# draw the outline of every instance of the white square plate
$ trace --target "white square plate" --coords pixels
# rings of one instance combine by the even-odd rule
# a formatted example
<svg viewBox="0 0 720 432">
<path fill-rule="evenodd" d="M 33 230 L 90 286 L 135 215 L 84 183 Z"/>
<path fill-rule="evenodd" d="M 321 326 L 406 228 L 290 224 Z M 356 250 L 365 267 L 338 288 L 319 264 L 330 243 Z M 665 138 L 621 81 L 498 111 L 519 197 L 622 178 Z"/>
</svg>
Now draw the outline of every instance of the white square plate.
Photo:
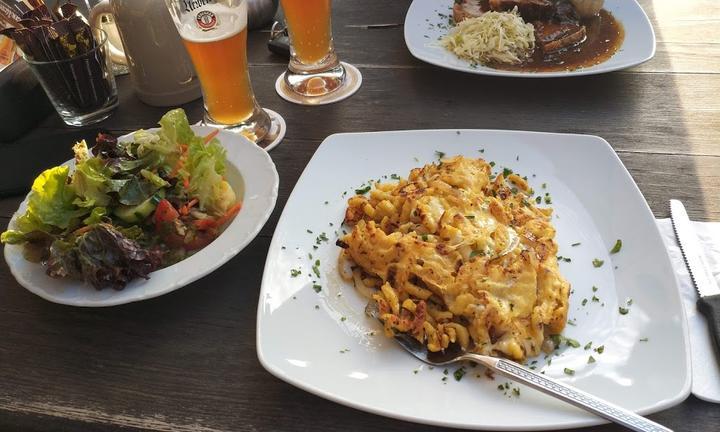
<svg viewBox="0 0 720 432">
<path fill-rule="evenodd" d="M 634 0 L 606 0 L 604 6 L 624 26 L 625 38 L 617 53 L 606 61 L 597 65 L 572 71 L 542 72 L 507 71 L 481 66 L 471 66 L 470 62 L 459 58 L 438 44 L 438 39 L 447 33 L 448 13 L 451 17 L 454 0 L 415 0 L 411 5 L 406 16 L 404 30 L 406 45 L 413 56 L 425 62 L 449 69 L 478 74 L 512 77 L 543 78 L 587 75 L 603 73 L 629 68 L 649 60 L 654 56 L 656 44 L 655 36 L 651 23 L 641 6 Z"/>
<path fill-rule="evenodd" d="M 564 346 L 548 366 L 542 356 L 533 360 L 546 374 L 644 415 L 677 404 L 689 394 L 690 382 L 687 330 L 674 273 L 650 209 L 624 166 L 606 141 L 594 136 L 484 130 L 434 130 L 331 135 L 322 143 L 300 178 L 285 207 L 268 252 L 258 310 L 257 339 L 258 356 L 264 367 L 277 377 L 322 397 L 370 412 L 422 423 L 478 429 L 507 430 L 540 430 L 601 424 L 602 420 L 529 389 L 520 388 L 520 396 L 496 388 L 507 380 L 491 380 L 474 368 L 459 382 L 439 369 L 428 369 L 383 335 L 379 324 L 362 314 L 367 301 L 339 277 L 336 266 L 339 248 L 334 245 L 348 198 L 368 180 L 407 174 L 411 168 L 438 160 L 436 151 L 494 161 L 496 171 L 508 167 L 528 177 L 532 187 L 543 195 L 550 192 L 560 254 L 573 260 L 559 265 L 572 285 L 569 316 L 573 325 L 568 325 L 563 335 L 578 340 L 580 348 Z M 612 256 L 608 253 L 618 238 L 623 240 L 622 250 Z M 593 258 L 604 260 L 604 266 L 594 268 Z M 576 370 L 574 376 L 565 375 L 564 368 Z M 629 307 L 626 315 L 619 314 L 619 307 Z M 603 353 L 592 350 L 602 344 Z M 597 362 L 588 365 L 590 354 Z M 313 284 L 322 286 L 316 294 Z M 302 272 L 293 278 L 293 269 Z"/>
</svg>

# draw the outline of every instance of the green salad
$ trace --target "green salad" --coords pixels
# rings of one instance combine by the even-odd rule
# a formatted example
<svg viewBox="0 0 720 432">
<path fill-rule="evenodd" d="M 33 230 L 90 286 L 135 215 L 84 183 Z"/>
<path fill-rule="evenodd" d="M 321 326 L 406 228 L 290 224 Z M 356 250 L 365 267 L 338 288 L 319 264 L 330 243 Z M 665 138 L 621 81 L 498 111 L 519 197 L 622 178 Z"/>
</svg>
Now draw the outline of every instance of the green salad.
<svg viewBox="0 0 720 432">
<path fill-rule="evenodd" d="M 100 134 L 91 150 L 83 140 L 74 145 L 75 167 L 73 173 L 67 165 L 47 169 L 34 180 L 25 213 L 16 219 L 15 229 L 3 232 L 0 238 L 3 243 L 24 245 L 24 257 L 30 261 L 43 263 L 49 276 L 57 278 L 74 278 L 87 281 L 98 289 L 107 288 L 122 289 L 134 278 L 148 278 L 151 272 L 179 261 L 212 242 L 231 219 L 240 211 L 241 205 L 229 183 L 223 177 L 226 160 L 225 152 L 215 137 L 216 131 L 205 137 L 194 135 L 183 109 L 176 109 L 165 114 L 160 121 L 160 130 L 156 132 L 140 130 L 133 133 L 130 140 L 121 143 L 112 135 Z"/>
</svg>

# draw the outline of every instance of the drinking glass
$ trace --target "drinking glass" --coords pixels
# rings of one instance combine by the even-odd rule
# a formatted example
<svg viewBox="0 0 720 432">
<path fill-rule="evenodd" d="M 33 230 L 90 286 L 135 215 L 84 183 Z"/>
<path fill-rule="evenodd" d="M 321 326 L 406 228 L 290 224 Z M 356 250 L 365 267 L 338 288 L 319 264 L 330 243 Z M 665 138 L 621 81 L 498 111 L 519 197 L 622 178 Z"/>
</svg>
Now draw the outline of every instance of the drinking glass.
<svg viewBox="0 0 720 432">
<path fill-rule="evenodd" d="M 257 103 L 251 86 L 247 58 L 247 0 L 190 1 L 176 0 L 165 0 L 170 13 L 197 72 L 203 95 L 205 111 L 204 124 L 240 133 L 257 143 L 265 138 L 271 127 L 271 118 Z"/>
<path fill-rule="evenodd" d="M 68 59 L 48 61 L 36 61 L 24 56 L 27 63 L 44 89 L 49 99 L 64 122 L 71 126 L 85 126 L 99 122 L 109 117 L 118 106 L 117 88 L 111 66 L 106 33 L 101 30 L 95 30 L 97 46 L 93 49 L 85 53 Z"/>
<path fill-rule="evenodd" d="M 331 18 L 331 0 L 281 0 L 289 35 L 291 56 L 287 71 L 284 76 L 285 84 L 293 91 L 303 96 L 312 97 L 323 96 L 335 91 L 344 85 L 346 81 L 346 71 L 336 55 L 333 44 Z"/>
</svg>

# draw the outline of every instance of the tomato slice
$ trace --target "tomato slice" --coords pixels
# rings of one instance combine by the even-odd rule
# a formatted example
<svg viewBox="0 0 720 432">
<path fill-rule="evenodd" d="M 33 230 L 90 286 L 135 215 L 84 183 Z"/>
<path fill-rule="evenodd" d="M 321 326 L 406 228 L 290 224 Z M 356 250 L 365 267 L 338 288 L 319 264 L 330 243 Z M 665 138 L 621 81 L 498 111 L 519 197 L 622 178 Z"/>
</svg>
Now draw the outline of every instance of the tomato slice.
<svg viewBox="0 0 720 432">
<path fill-rule="evenodd" d="M 179 213 L 167 199 L 162 199 L 158 204 L 155 211 L 154 216 L 154 221 L 157 229 L 164 223 L 174 222 L 179 217 Z"/>
</svg>

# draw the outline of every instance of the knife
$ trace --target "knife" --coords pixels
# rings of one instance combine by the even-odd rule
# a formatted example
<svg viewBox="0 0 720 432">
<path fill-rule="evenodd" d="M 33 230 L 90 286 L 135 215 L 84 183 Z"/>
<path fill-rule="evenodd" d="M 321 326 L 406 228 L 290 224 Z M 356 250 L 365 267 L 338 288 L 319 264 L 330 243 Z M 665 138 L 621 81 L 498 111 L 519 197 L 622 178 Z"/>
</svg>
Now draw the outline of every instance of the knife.
<svg viewBox="0 0 720 432">
<path fill-rule="evenodd" d="M 716 354 L 720 354 L 720 289 L 709 269 L 704 256 L 703 251 L 683 204 L 677 200 L 671 200 L 670 204 L 672 224 L 692 281 L 700 297 L 697 303 L 697 308 L 706 318 L 715 342 Z"/>
</svg>

